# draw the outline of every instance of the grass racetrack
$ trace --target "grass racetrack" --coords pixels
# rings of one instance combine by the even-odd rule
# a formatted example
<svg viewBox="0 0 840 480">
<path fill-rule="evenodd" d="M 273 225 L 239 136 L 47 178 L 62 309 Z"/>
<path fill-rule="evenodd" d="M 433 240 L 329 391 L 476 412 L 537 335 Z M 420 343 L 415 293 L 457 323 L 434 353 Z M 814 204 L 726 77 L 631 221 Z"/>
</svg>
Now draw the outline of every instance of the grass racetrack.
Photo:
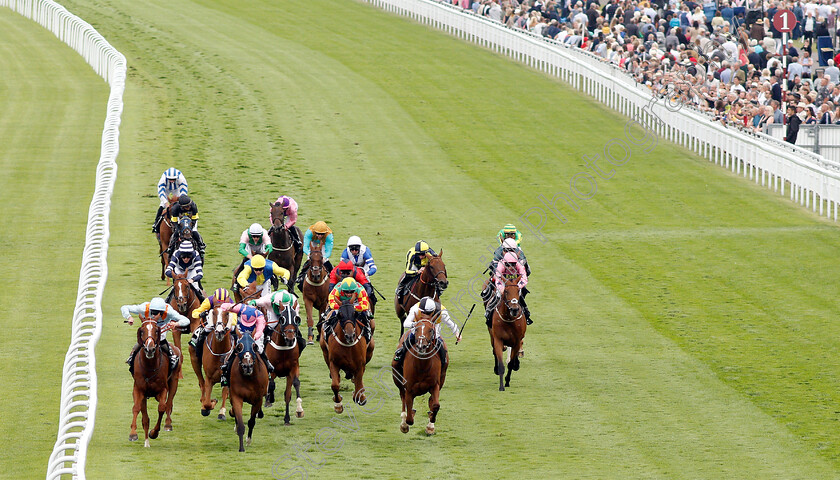
<svg viewBox="0 0 840 480">
<path fill-rule="evenodd" d="M 837 227 L 781 197 L 662 141 L 647 154 L 637 148 L 577 211 L 565 209 L 566 224 L 548 217 L 544 243 L 525 227 L 523 246 L 533 269 L 528 300 L 536 323 L 528 330 L 525 359 L 506 393 L 497 392 L 486 328 L 478 306 L 459 346 L 450 345 L 451 360 L 435 437 L 427 438 L 417 426 L 406 436 L 398 431 L 399 401 L 371 378 L 392 356 L 399 328 L 387 301 L 378 304 L 376 351 L 365 382 L 380 398 L 352 418 L 333 414 L 326 368 L 316 347 L 307 348 L 302 357 L 302 394 L 306 416 L 282 428 L 278 403 L 257 423 L 252 446 L 240 456 L 232 422 L 200 417 L 196 380 L 188 366 L 175 401 L 174 432 L 161 434 L 149 450 L 127 440 L 131 411 L 131 381 L 122 362 L 134 341 L 134 329 L 123 326 L 118 306 L 147 300 L 163 289 L 151 224 L 156 206 L 155 183 L 166 166 L 182 168 L 201 212 L 200 228 L 208 245 L 205 288 L 228 285 L 240 234 L 252 221 L 267 222 L 267 202 L 287 193 L 299 200 L 301 228 L 323 218 L 331 225 L 340 246 L 354 233 L 371 247 L 380 270 L 372 279 L 382 293 L 390 294 L 404 265 L 406 250 L 420 237 L 445 253 L 450 280 L 445 305 L 485 266 L 481 260 L 500 227 L 540 204 L 536 196 L 569 191 L 569 182 L 612 138 L 624 138 L 626 120 L 557 82 L 486 51 L 353 1 L 148 1 L 65 1 L 66 7 L 95 26 L 129 60 L 117 185 L 113 199 L 104 331 L 97 349 L 100 403 L 87 469 L 90 478 L 133 478 L 146 471 L 159 478 L 304 476 L 342 478 L 623 478 L 837 478 L 840 467 L 836 314 L 838 309 L 832 274 L 839 268 Z M 52 422 L 59 401 L 39 392 L 55 386 L 67 339 L 84 219 L 79 213 L 73 225 L 78 243 L 47 265 L 67 264 L 66 311 L 49 310 L 62 346 L 40 362 L 49 374 L 35 375 L 40 386 L 7 380 L 13 371 L 4 361 L 5 413 L 11 411 L 11 391 L 40 403 L 30 422 Z M 14 273 L 33 245 L 19 240 L 29 226 L 23 210 L 10 210 L 7 265 Z M 61 194 L 68 204 L 91 189 L 97 151 L 65 159 L 88 184 Z M 6 310 L 3 324 L 27 329 L 27 355 L 42 348 L 44 331 Z M 29 450 L 29 460 L 46 462 L 54 431 L 45 426 L 44 439 Z M 13 178 L 4 192 L 10 203 L 31 192 Z M 53 54 L 72 63 L 82 62 L 54 39 Z M 87 98 L 101 128 L 105 99 Z M 20 24 L 26 21 L 2 10 L 1 22 Z M 5 47 L 0 62 L 14 62 L 15 51 Z M 3 420 L 4 443 L 17 426 Z M 419 427 L 426 401 L 416 402 Z M 23 25 L 34 37 L 38 27 Z"/>
</svg>

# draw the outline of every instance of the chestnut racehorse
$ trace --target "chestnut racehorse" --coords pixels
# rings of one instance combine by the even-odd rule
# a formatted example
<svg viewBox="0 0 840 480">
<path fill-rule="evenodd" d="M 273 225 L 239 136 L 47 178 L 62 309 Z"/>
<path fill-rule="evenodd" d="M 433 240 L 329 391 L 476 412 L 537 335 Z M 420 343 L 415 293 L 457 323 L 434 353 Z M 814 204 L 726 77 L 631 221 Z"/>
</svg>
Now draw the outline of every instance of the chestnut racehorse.
<svg viewBox="0 0 840 480">
<path fill-rule="evenodd" d="M 307 337 L 307 343 L 313 343 L 312 327 L 314 326 L 313 317 L 313 309 L 317 310 L 319 318 L 323 315 L 327 308 L 327 302 L 329 294 L 329 275 L 324 266 L 323 259 L 323 253 L 319 250 L 311 250 L 309 257 L 309 268 L 303 283 L 302 296 L 303 296 L 309 330 Z"/>
<path fill-rule="evenodd" d="M 344 409 L 339 391 L 341 378 L 339 370 L 343 370 L 348 378 L 352 378 L 354 385 L 353 400 L 360 405 L 366 405 L 366 397 L 364 393 L 363 377 L 366 365 L 372 356 L 372 350 L 369 351 L 367 342 L 362 333 L 363 325 L 356 318 L 355 306 L 351 303 L 344 303 L 339 308 L 336 319 L 324 324 L 322 333 L 320 337 L 320 344 L 325 361 L 330 371 L 331 385 L 334 395 L 334 408 L 337 413 L 342 413 Z"/>
<path fill-rule="evenodd" d="M 429 393 L 429 421 L 425 430 L 428 435 L 434 435 L 436 416 L 440 408 L 439 397 L 440 391 L 444 384 L 448 362 L 448 353 L 446 364 L 442 364 L 438 348 L 438 341 L 434 324 L 430 319 L 424 318 L 415 323 L 413 330 L 413 338 L 404 359 L 403 368 L 403 376 L 399 377 L 397 362 L 392 362 L 392 369 L 394 382 L 399 389 L 402 405 L 400 430 L 404 433 L 408 433 L 409 427 L 414 424 L 414 415 L 413 402 L 416 397 Z M 402 341 L 407 341 L 412 335 L 410 331 L 404 335 Z"/>
<path fill-rule="evenodd" d="M 142 411 L 142 424 L 145 435 L 144 447 L 150 447 L 149 439 L 156 439 L 160 430 L 160 426 L 163 415 L 166 414 L 165 431 L 172 431 L 171 416 L 173 401 L 178 385 L 178 379 L 181 369 L 181 359 L 174 371 L 170 372 L 170 364 L 167 357 L 160 347 L 161 328 L 152 320 L 143 321 L 137 332 L 137 341 L 142 347 L 134 358 L 133 373 L 134 384 L 133 389 L 134 406 L 129 441 L 138 441 L 137 428 L 137 415 Z M 150 420 L 147 408 L 147 400 L 152 396 L 158 401 L 158 417 L 155 427 L 149 432 Z M 180 355 L 180 351 L 172 347 L 174 353 Z"/>
<path fill-rule="evenodd" d="M 274 203 L 269 203 L 271 210 L 271 216 L 274 220 L 270 231 L 270 235 L 273 251 L 268 255 L 268 259 L 280 266 L 286 269 L 290 272 L 290 276 L 287 282 L 288 291 L 293 293 L 294 289 L 294 283 L 302 261 L 303 252 L 294 248 L 289 229 L 285 225 L 286 217 L 283 213 L 282 206 Z M 296 231 L 298 240 L 303 238 L 301 231 L 297 226 L 290 227 Z"/>
<path fill-rule="evenodd" d="M 223 312 L 217 307 L 209 310 L 208 315 L 214 322 L 214 330 L 208 333 L 201 346 L 201 355 L 196 355 L 195 347 L 190 346 L 191 360 L 198 379 L 201 392 L 202 416 L 208 416 L 213 408 L 217 405 L 217 399 L 211 398 L 213 386 L 221 381 L 221 366 L 225 357 L 233 347 L 233 342 L 228 324 L 230 312 Z M 225 420 L 225 407 L 228 395 L 228 387 L 222 387 L 222 403 L 218 416 L 218 420 Z M 204 374 L 202 376 L 202 366 Z"/>
<path fill-rule="evenodd" d="M 275 378 L 286 377 L 286 387 L 284 397 L 286 407 L 284 422 L 286 426 L 290 425 L 289 405 L 291 398 L 291 390 L 293 385 L 296 393 L 296 415 L 299 419 L 304 417 L 300 392 L 300 370 L 299 359 L 306 345 L 299 333 L 295 311 L 286 306 L 279 316 L 279 320 L 266 345 L 266 354 L 274 369 L 269 383 L 268 394 L 265 406 L 269 407 L 274 402 Z"/>
<path fill-rule="evenodd" d="M 236 431 L 239 438 L 239 452 L 245 452 L 243 437 L 245 430 L 245 425 L 243 421 L 243 402 L 251 403 L 251 414 L 248 424 L 247 445 L 250 446 L 252 439 L 252 434 L 257 417 L 263 418 L 262 406 L 264 397 L 267 393 L 268 381 L 268 372 L 266 366 L 262 361 L 256 351 L 254 340 L 249 332 L 244 332 L 237 342 L 234 350 L 230 368 L 230 387 L 231 409 L 236 420 Z"/>
<path fill-rule="evenodd" d="M 428 296 L 439 302 L 441 293 L 447 288 L 448 284 L 446 267 L 442 259 L 443 250 L 437 255 L 426 254 L 429 260 L 428 264 L 421 269 L 417 279 L 411 286 L 408 293 L 403 296 L 401 303 L 397 301 L 399 297 L 395 295 L 395 308 L 397 317 L 400 321 L 401 337 L 404 332 L 403 322 L 407 316 L 409 311 L 413 305 L 420 301 L 423 297 Z"/>
<path fill-rule="evenodd" d="M 187 279 L 187 272 L 179 275 L 173 275 L 173 289 L 169 303 L 172 308 L 182 315 L 190 319 L 190 325 L 187 327 L 177 328 L 173 329 L 173 340 L 178 349 L 181 350 L 181 337 L 182 333 L 189 333 L 194 331 L 198 326 L 201 320 L 192 317 L 192 312 L 200 306 L 201 302 Z M 195 354 L 194 349 L 190 348 L 191 355 Z"/>
<path fill-rule="evenodd" d="M 162 263 L 161 280 L 166 280 L 168 286 L 170 282 L 168 278 L 164 274 L 170 260 L 169 255 L 167 252 L 174 230 L 170 220 L 170 206 L 166 206 L 161 214 L 163 218 L 160 221 L 156 235 L 159 242 L 159 255 Z"/>
<path fill-rule="evenodd" d="M 495 305 L 491 325 L 489 329 L 491 344 L 494 356 L 494 371 L 499 377 L 499 390 L 504 391 L 509 384 L 512 371 L 519 370 L 520 362 L 518 353 L 527 328 L 525 317 L 519 303 L 520 291 L 518 286 L 519 276 L 515 278 L 509 278 L 505 280 L 505 285 L 501 297 Z M 503 352 L 506 347 L 510 347 L 511 351 L 507 368 L 507 375 L 503 377 L 505 370 L 503 359 Z"/>
</svg>

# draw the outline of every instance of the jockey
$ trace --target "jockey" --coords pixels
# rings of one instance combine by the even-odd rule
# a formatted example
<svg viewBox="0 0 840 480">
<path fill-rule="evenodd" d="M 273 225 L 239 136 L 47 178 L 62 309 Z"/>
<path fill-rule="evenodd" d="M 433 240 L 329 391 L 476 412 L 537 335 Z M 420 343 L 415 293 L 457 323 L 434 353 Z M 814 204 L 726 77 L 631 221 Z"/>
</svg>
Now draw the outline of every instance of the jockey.
<svg viewBox="0 0 840 480">
<path fill-rule="evenodd" d="M 297 230 L 293 228 L 297 219 L 298 204 L 294 199 L 288 196 L 280 196 L 274 204 L 276 206 L 282 207 L 282 212 L 286 217 L 284 225 L 289 231 L 290 236 L 297 250 L 300 250 L 302 246 L 301 240 L 298 236 Z M 273 229 L 274 219 L 270 213 L 270 227 L 269 235 Z"/>
<path fill-rule="evenodd" d="M 120 310 L 122 315 L 127 321 L 128 325 L 133 325 L 133 321 L 132 314 L 138 315 L 141 323 L 148 320 L 154 320 L 161 329 L 168 324 L 173 328 L 176 326 L 184 327 L 190 325 L 190 320 L 173 309 L 161 298 L 155 296 L 151 301 L 136 305 L 123 305 Z M 170 372 L 177 368 L 179 357 L 172 350 L 166 339 L 166 332 L 162 330 L 160 338 L 160 346 L 162 351 L 169 357 L 170 363 Z M 129 370 L 133 375 L 133 361 L 136 353 L 140 350 L 141 346 L 138 342 L 132 349 L 131 353 L 126 361 L 129 365 Z"/>
<path fill-rule="evenodd" d="M 509 252 L 517 253 L 519 261 L 524 267 L 527 275 L 530 275 L 531 273 L 527 260 L 522 250 L 513 238 L 506 238 L 500 247 L 498 247 L 494 253 L 493 259 L 488 269 L 492 275 L 505 254 Z"/>
<path fill-rule="evenodd" d="M 165 271 L 165 275 L 171 278 L 175 275 L 179 275 L 187 273 L 187 278 L 199 301 L 203 301 L 205 298 L 201 284 L 201 280 L 203 277 L 203 263 L 200 257 L 195 251 L 192 244 L 188 241 L 182 241 L 178 250 L 173 254 Z M 171 300 L 174 293 L 174 288 L 170 293 L 167 301 Z"/>
<path fill-rule="evenodd" d="M 241 271 L 238 275 L 234 284 L 234 288 L 237 292 L 240 288 L 246 287 L 251 283 L 256 281 L 257 285 L 257 291 L 261 293 L 260 297 L 268 296 L 271 292 L 272 285 L 276 289 L 279 285 L 279 281 L 278 274 L 286 282 L 290 276 L 290 272 L 286 269 L 258 254 L 253 256 L 251 259 L 245 262 Z"/>
<path fill-rule="evenodd" d="M 186 180 L 181 171 L 175 168 L 168 168 L 162 175 L 158 184 L 158 195 L 160 199 L 160 205 L 158 210 L 156 216 L 152 231 L 157 233 L 164 209 L 176 201 L 182 195 L 188 194 L 188 185 Z"/>
<path fill-rule="evenodd" d="M 180 196 L 177 203 L 170 208 L 171 221 L 176 224 L 181 216 L 188 216 L 192 221 L 191 235 L 195 239 L 200 255 L 204 256 L 205 245 L 201 236 L 197 230 L 198 210 L 196 204 L 188 195 L 185 194 Z M 170 244 L 170 250 L 176 241 L 176 237 L 183 235 L 183 232 L 177 232 L 172 237 Z"/>
<path fill-rule="evenodd" d="M 498 233 L 498 238 L 500 245 L 503 243 L 506 238 L 513 238 L 516 242 L 517 245 L 520 245 L 522 235 L 513 224 L 506 224 Z"/>
<path fill-rule="evenodd" d="M 496 302 L 488 303 L 488 307 L 492 304 L 494 308 L 487 308 L 485 313 L 489 327 L 492 321 L 492 313 L 500 298 L 504 290 L 506 278 L 520 278 L 518 284 L 520 291 L 520 296 L 519 301 L 523 309 L 528 326 L 533 323 L 530 318 L 530 312 L 524 300 L 527 290 L 528 277 L 524 267 L 519 263 L 517 255 L 512 252 L 507 252 L 497 267 L 491 280 L 495 287 Z"/>
<path fill-rule="evenodd" d="M 461 338 L 459 328 L 451 318 L 446 309 L 443 305 L 428 296 L 423 298 L 411 308 L 403 324 L 405 328 L 412 330 L 406 338 L 406 342 L 401 343 L 395 353 L 394 360 L 399 365 L 399 371 L 402 371 L 402 367 L 405 354 L 410 346 L 406 345 L 413 334 L 413 329 L 416 322 L 422 319 L 431 319 L 435 325 L 435 329 L 438 345 L 438 353 L 440 354 L 442 364 L 446 362 L 447 351 L 443 340 L 440 335 L 441 323 L 444 323 L 453 333 L 459 342 Z"/>
<path fill-rule="evenodd" d="M 238 275 L 247 260 L 250 260 L 255 255 L 259 254 L 267 257 L 273 250 L 272 244 L 268 234 L 259 223 L 254 223 L 249 228 L 242 232 L 239 245 L 239 252 L 243 257 L 242 261 L 233 274 Z"/>
<path fill-rule="evenodd" d="M 371 277 L 376 273 L 377 269 L 370 250 L 367 246 L 362 243 L 361 239 L 357 236 L 351 236 L 348 240 L 347 247 L 341 254 L 341 260 L 348 260 L 357 267 L 362 268 L 367 277 Z"/>
<path fill-rule="evenodd" d="M 221 305 L 221 310 L 236 313 L 238 316 L 234 338 L 237 338 L 245 332 L 250 332 L 255 342 L 259 354 L 267 367 L 269 374 L 273 372 L 274 368 L 268 360 L 265 354 L 264 347 L 264 333 L 266 322 L 263 313 L 255 307 L 241 304 L 225 303 Z M 221 380 L 222 386 L 228 386 L 229 378 L 229 370 L 231 357 L 230 352 L 226 357 L 221 367 L 222 375 Z M 234 324 L 230 320 L 229 325 Z"/>
<path fill-rule="evenodd" d="M 428 264 L 428 259 L 427 254 L 436 255 L 436 254 L 425 241 L 418 241 L 413 248 L 407 252 L 407 262 L 405 271 L 399 282 L 396 290 L 397 298 L 397 302 L 401 303 L 402 299 L 405 294 L 405 288 L 413 278 L 417 276 L 420 269 Z"/>
<path fill-rule="evenodd" d="M 325 322 L 330 322 L 338 317 L 338 310 L 344 302 L 353 303 L 356 314 L 356 319 L 361 321 L 365 325 L 364 334 L 365 338 L 369 343 L 375 329 L 375 324 L 370 309 L 370 304 L 369 299 L 365 290 L 359 286 L 355 280 L 351 278 L 344 278 L 330 293 L 328 299 L 328 309 L 330 310 L 325 316 Z"/>
<path fill-rule="evenodd" d="M 333 247 L 334 237 L 332 232 L 325 222 L 319 221 L 309 227 L 304 236 L 303 243 L 303 251 L 308 257 L 313 249 L 322 251 L 324 265 L 328 272 L 331 272 L 333 268 L 329 260 Z M 310 262 L 308 258 L 303 265 L 296 281 L 301 292 L 303 289 L 303 281 L 306 275 Z"/>
<path fill-rule="evenodd" d="M 208 315 L 209 311 L 219 306 L 224 303 L 232 303 L 231 295 L 226 288 L 217 288 L 209 297 L 205 298 L 200 306 L 191 313 L 192 317 L 197 318 L 202 317 L 205 321 L 204 327 L 198 327 L 194 332 L 189 344 L 197 348 L 201 343 L 205 334 L 213 330 L 215 320 L 212 315 Z M 236 317 L 235 313 L 230 313 L 229 318 L 231 322 L 235 323 Z"/>
<path fill-rule="evenodd" d="M 299 314 L 300 307 L 297 297 L 293 294 L 285 290 L 281 290 L 256 300 L 249 300 L 248 305 L 261 308 L 268 312 L 267 325 L 269 329 L 276 329 L 280 318 L 281 313 L 287 309 L 291 309 L 294 313 L 294 321 L 299 328 L 301 320 Z M 305 347 L 306 344 L 298 327 L 296 334 L 301 353 Z"/>
<path fill-rule="evenodd" d="M 343 259 L 335 269 L 330 273 L 329 282 L 329 288 L 331 292 L 336 284 L 340 283 L 345 278 L 352 278 L 365 289 L 369 299 L 372 297 L 372 287 L 364 271 L 355 266 L 348 260 Z"/>
</svg>

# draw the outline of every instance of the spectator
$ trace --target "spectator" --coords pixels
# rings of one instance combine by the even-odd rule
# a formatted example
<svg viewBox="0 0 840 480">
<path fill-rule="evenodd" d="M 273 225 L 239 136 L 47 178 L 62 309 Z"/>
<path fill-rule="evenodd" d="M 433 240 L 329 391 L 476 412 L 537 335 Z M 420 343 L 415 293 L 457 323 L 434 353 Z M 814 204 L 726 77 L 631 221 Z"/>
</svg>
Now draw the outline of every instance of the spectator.
<svg viewBox="0 0 840 480">
<path fill-rule="evenodd" d="M 788 105 L 787 110 L 787 115 L 786 119 L 787 123 L 786 135 L 784 140 L 789 143 L 795 144 L 798 135 L 799 127 L 802 122 L 800 118 L 796 113 L 796 108 L 792 105 Z"/>
<path fill-rule="evenodd" d="M 830 83 L 837 85 L 840 81 L 840 69 L 837 68 L 833 59 L 829 59 L 827 62 L 828 65 L 823 73 L 828 76 Z"/>
</svg>

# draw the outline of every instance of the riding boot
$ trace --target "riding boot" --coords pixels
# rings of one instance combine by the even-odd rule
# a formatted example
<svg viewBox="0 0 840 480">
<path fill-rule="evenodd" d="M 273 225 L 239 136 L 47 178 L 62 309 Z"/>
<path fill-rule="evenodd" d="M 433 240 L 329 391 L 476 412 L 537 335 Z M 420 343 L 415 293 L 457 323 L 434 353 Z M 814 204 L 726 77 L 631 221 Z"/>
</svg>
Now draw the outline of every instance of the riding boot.
<svg viewBox="0 0 840 480">
<path fill-rule="evenodd" d="M 445 347 L 442 339 L 438 338 L 438 352 L 440 356 L 441 364 L 444 365 L 447 363 L 447 351 L 446 347 Z"/>
<path fill-rule="evenodd" d="M 398 284 L 396 291 L 397 299 L 397 303 L 402 303 L 404 295 L 405 286 L 408 282 L 411 277 L 407 274 L 404 274 L 401 278 Z"/>
<path fill-rule="evenodd" d="M 301 267 L 300 271 L 297 278 L 295 282 L 298 286 L 299 291 L 303 291 L 303 282 L 310 264 L 308 258 Z"/>
<path fill-rule="evenodd" d="M 331 273 L 333 269 L 333 267 L 330 261 L 328 260 L 324 263 L 324 267 L 326 268 L 327 273 Z"/>
<path fill-rule="evenodd" d="M 298 344 L 300 348 L 300 354 L 304 350 L 307 344 L 307 343 L 299 329 L 297 329 L 296 332 L 296 339 Z"/>
<path fill-rule="evenodd" d="M 201 341 L 204 334 L 204 327 L 198 327 L 193 333 L 192 337 L 188 343 L 192 346 L 197 349 Z"/>
<path fill-rule="evenodd" d="M 493 310 L 492 308 L 488 308 L 485 312 L 486 322 L 487 327 L 490 328 L 492 324 L 492 316 Z"/>
<path fill-rule="evenodd" d="M 229 353 L 225 358 L 223 363 L 220 367 L 221 375 L 220 380 L 221 386 L 225 387 L 229 386 L 230 366 L 231 355 Z"/>
<path fill-rule="evenodd" d="M 393 360 L 398 363 L 401 368 L 406 353 L 407 351 L 407 347 L 405 342 L 401 344 L 400 344 L 398 348 L 395 352 L 394 358 Z"/>
<path fill-rule="evenodd" d="M 313 335 L 314 328 L 312 327 L 308 327 L 307 344 L 312 344 L 314 343 L 312 339 L 314 338 Z M 317 340 L 320 341 L 320 334 L 319 332 Z"/>
<path fill-rule="evenodd" d="M 133 347 L 126 361 L 126 362 L 129 366 L 129 371 L 133 376 L 133 367 L 134 369 L 133 362 L 134 358 L 139 351 L 141 347 L 139 343 L 136 343 Z"/>
<path fill-rule="evenodd" d="M 274 368 L 273 366 L 268 359 L 264 348 L 260 353 L 260 356 L 265 363 L 268 373 L 270 374 L 274 372 Z"/>
<path fill-rule="evenodd" d="M 523 303 L 523 311 L 526 318 L 526 324 L 529 325 L 533 324 L 533 322 L 530 317 L 530 313 L 529 308 L 525 305 Z"/>
<path fill-rule="evenodd" d="M 175 289 L 174 291 L 174 288 L 170 290 L 165 300 L 167 304 L 171 301 L 174 295 Z"/>
<path fill-rule="evenodd" d="M 201 285 L 199 280 L 198 285 L 191 285 L 192 288 L 198 298 L 199 302 L 203 302 L 206 298 L 203 293 L 203 289 Z"/>
<path fill-rule="evenodd" d="M 170 361 L 170 372 L 174 371 L 177 368 L 179 359 L 177 355 L 175 355 L 171 347 L 165 339 L 161 344 L 161 349 L 168 357 Z"/>
<path fill-rule="evenodd" d="M 164 207 L 160 205 L 156 215 L 152 230 L 153 233 L 158 233 L 159 229 L 159 225 L 162 218 L 162 214 L 164 209 Z"/>
</svg>

